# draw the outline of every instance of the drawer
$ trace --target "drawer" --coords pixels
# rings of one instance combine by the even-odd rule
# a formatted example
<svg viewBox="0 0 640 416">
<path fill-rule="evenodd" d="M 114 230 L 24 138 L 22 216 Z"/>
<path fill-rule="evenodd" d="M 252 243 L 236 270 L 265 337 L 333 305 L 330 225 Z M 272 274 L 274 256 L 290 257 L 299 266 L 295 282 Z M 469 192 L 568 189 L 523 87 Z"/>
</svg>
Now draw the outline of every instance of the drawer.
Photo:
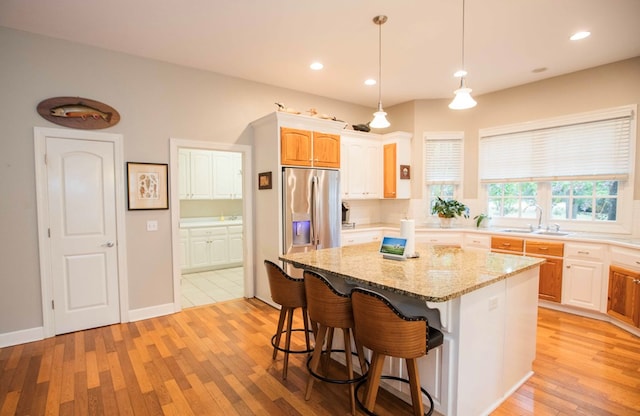
<svg viewBox="0 0 640 416">
<path fill-rule="evenodd" d="M 640 270 L 640 250 L 626 249 L 626 248 L 611 246 L 611 263 L 633 268 L 635 270 Z"/>
<path fill-rule="evenodd" d="M 464 237 L 464 248 L 470 247 L 477 248 L 490 249 L 491 245 L 491 237 L 487 235 L 466 234 Z"/>
<path fill-rule="evenodd" d="M 424 243 L 438 245 L 454 245 L 460 247 L 462 240 L 462 235 L 459 233 L 440 233 L 420 232 L 416 234 L 415 239 L 416 243 Z"/>
<path fill-rule="evenodd" d="M 227 235 L 227 226 L 224 227 L 199 228 L 194 228 L 190 229 L 190 237 L 203 237 L 217 235 Z"/>
<path fill-rule="evenodd" d="M 582 244 L 576 243 L 565 243 L 564 254 L 565 258 L 581 259 L 595 261 L 604 261 L 606 254 L 606 247 L 601 245 Z"/>
<path fill-rule="evenodd" d="M 381 241 L 381 233 L 378 231 L 367 231 L 363 232 L 342 233 L 341 240 L 342 238 L 341 245 L 344 246 L 368 243 Z"/>
<path fill-rule="evenodd" d="M 515 252 L 522 253 L 524 248 L 524 239 L 519 238 L 496 236 L 491 237 L 491 248 L 494 250 L 499 250 Z"/>
<path fill-rule="evenodd" d="M 228 229 L 229 234 L 241 234 L 243 230 L 243 226 L 241 225 L 238 225 L 234 226 L 229 226 Z"/>
<path fill-rule="evenodd" d="M 536 254 L 540 255 L 562 257 L 564 250 L 564 243 L 547 241 L 527 240 L 526 245 L 525 253 L 530 254 Z"/>
</svg>

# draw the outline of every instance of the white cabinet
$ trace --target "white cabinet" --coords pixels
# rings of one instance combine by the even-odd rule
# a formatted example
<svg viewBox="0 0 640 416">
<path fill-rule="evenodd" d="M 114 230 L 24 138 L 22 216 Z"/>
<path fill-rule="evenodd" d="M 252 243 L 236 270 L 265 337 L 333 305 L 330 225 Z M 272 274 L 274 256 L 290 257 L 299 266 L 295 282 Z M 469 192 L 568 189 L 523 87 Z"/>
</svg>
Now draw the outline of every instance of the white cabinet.
<svg viewBox="0 0 640 416">
<path fill-rule="evenodd" d="M 464 249 L 468 250 L 487 251 L 491 251 L 491 236 L 475 233 L 471 234 L 465 234 L 463 244 Z"/>
<path fill-rule="evenodd" d="M 228 231 L 229 263 L 237 263 L 243 261 L 243 241 L 242 226 L 241 225 L 237 226 L 229 226 Z"/>
<path fill-rule="evenodd" d="M 228 255 L 228 248 L 227 227 L 212 227 L 208 228 L 196 228 L 190 230 L 190 268 L 198 268 L 221 265 L 227 263 Z"/>
<path fill-rule="evenodd" d="M 462 234 L 457 232 L 444 232 L 422 231 L 416 231 L 415 235 L 415 239 L 416 243 L 424 243 L 436 245 L 443 245 L 456 246 L 460 247 L 462 242 L 463 238 Z"/>
<path fill-rule="evenodd" d="M 180 237 L 180 245 L 179 247 L 181 263 L 181 268 L 183 269 L 188 267 L 190 259 L 189 260 L 190 255 L 189 244 L 189 231 L 185 229 L 180 229 L 179 235 Z"/>
<path fill-rule="evenodd" d="M 212 152 L 213 164 L 213 199 L 242 199 L 242 155 L 239 153 L 215 151 Z"/>
<path fill-rule="evenodd" d="M 211 155 L 211 151 L 188 149 L 179 149 L 179 191 L 180 199 L 213 199 L 213 167 Z"/>
<path fill-rule="evenodd" d="M 606 281 L 603 274 L 603 263 L 606 253 L 606 246 L 583 243 L 575 243 L 565 242 L 564 267 L 562 286 L 562 304 L 574 306 L 595 311 L 599 311 L 604 307 L 603 298 L 605 291 Z"/>
<path fill-rule="evenodd" d="M 341 245 L 345 246 L 368 243 L 381 241 L 382 232 L 379 230 L 365 230 L 363 231 L 343 231 L 341 235 Z"/>
<path fill-rule="evenodd" d="M 382 180 L 382 146 L 378 137 L 372 137 L 364 133 L 357 135 L 354 133 L 349 133 L 349 135 L 343 134 L 341 138 L 341 186 L 343 199 L 379 199 L 381 196 Z"/>
</svg>

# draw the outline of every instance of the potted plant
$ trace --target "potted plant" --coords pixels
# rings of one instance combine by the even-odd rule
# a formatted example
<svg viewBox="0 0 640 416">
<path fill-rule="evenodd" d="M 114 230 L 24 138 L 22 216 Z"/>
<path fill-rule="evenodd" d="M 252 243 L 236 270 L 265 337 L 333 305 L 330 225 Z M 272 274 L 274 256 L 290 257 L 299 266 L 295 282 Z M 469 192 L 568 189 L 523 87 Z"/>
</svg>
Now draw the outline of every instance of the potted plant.
<svg viewBox="0 0 640 416">
<path fill-rule="evenodd" d="M 469 209 L 465 204 L 453 199 L 447 200 L 437 197 L 431 211 L 432 214 L 437 214 L 441 221 L 441 228 L 447 228 L 451 226 L 451 221 L 453 218 L 462 216 L 465 218 L 469 218 Z"/>
<path fill-rule="evenodd" d="M 476 227 L 479 228 L 487 228 L 491 219 L 489 215 L 484 213 L 480 213 L 473 218 L 476 222 Z"/>
</svg>

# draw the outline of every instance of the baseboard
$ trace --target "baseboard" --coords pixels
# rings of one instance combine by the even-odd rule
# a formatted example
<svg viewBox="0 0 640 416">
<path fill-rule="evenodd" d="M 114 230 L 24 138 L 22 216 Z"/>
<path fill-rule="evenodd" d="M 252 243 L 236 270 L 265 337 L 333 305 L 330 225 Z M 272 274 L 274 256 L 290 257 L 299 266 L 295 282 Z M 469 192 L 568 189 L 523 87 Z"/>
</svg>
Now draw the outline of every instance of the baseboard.
<svg viewBox="0 0 640 416">
<path fill-rule="evenodd" d="M 22 330 L 1 334 L 0 335 L 0 348 L 2 348 L 16 345 L 30 342 L 37 341 L 44 339 L 44 329 L 45 328 L 41 327 L 34 328 Z"/>
<path fill-rule="evenodd" d="M 131 322 L 162 316 L 168 315 L 172 314 L 176 312 L 176 307 L 174 303 L 167 303 L 169 304 L 157 305 L 153 306 L 139 309 L 129 310 L 129 321 Z"/>
</svg>

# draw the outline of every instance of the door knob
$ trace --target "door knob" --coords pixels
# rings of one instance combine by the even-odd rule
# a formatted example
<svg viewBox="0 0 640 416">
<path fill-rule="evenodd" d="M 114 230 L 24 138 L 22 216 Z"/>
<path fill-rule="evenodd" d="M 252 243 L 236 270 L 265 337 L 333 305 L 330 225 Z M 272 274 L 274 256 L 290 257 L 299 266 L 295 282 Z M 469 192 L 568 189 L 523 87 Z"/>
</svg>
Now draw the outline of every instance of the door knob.
<svg viewBox="0 0 640 416">
<path fill-rule="evenodd" d="M 108 247 L 109 247 L 109 248 L 114 246 L 114 242 L 110 241 L 107 242 L 101 246 Z"/>
</svg>

